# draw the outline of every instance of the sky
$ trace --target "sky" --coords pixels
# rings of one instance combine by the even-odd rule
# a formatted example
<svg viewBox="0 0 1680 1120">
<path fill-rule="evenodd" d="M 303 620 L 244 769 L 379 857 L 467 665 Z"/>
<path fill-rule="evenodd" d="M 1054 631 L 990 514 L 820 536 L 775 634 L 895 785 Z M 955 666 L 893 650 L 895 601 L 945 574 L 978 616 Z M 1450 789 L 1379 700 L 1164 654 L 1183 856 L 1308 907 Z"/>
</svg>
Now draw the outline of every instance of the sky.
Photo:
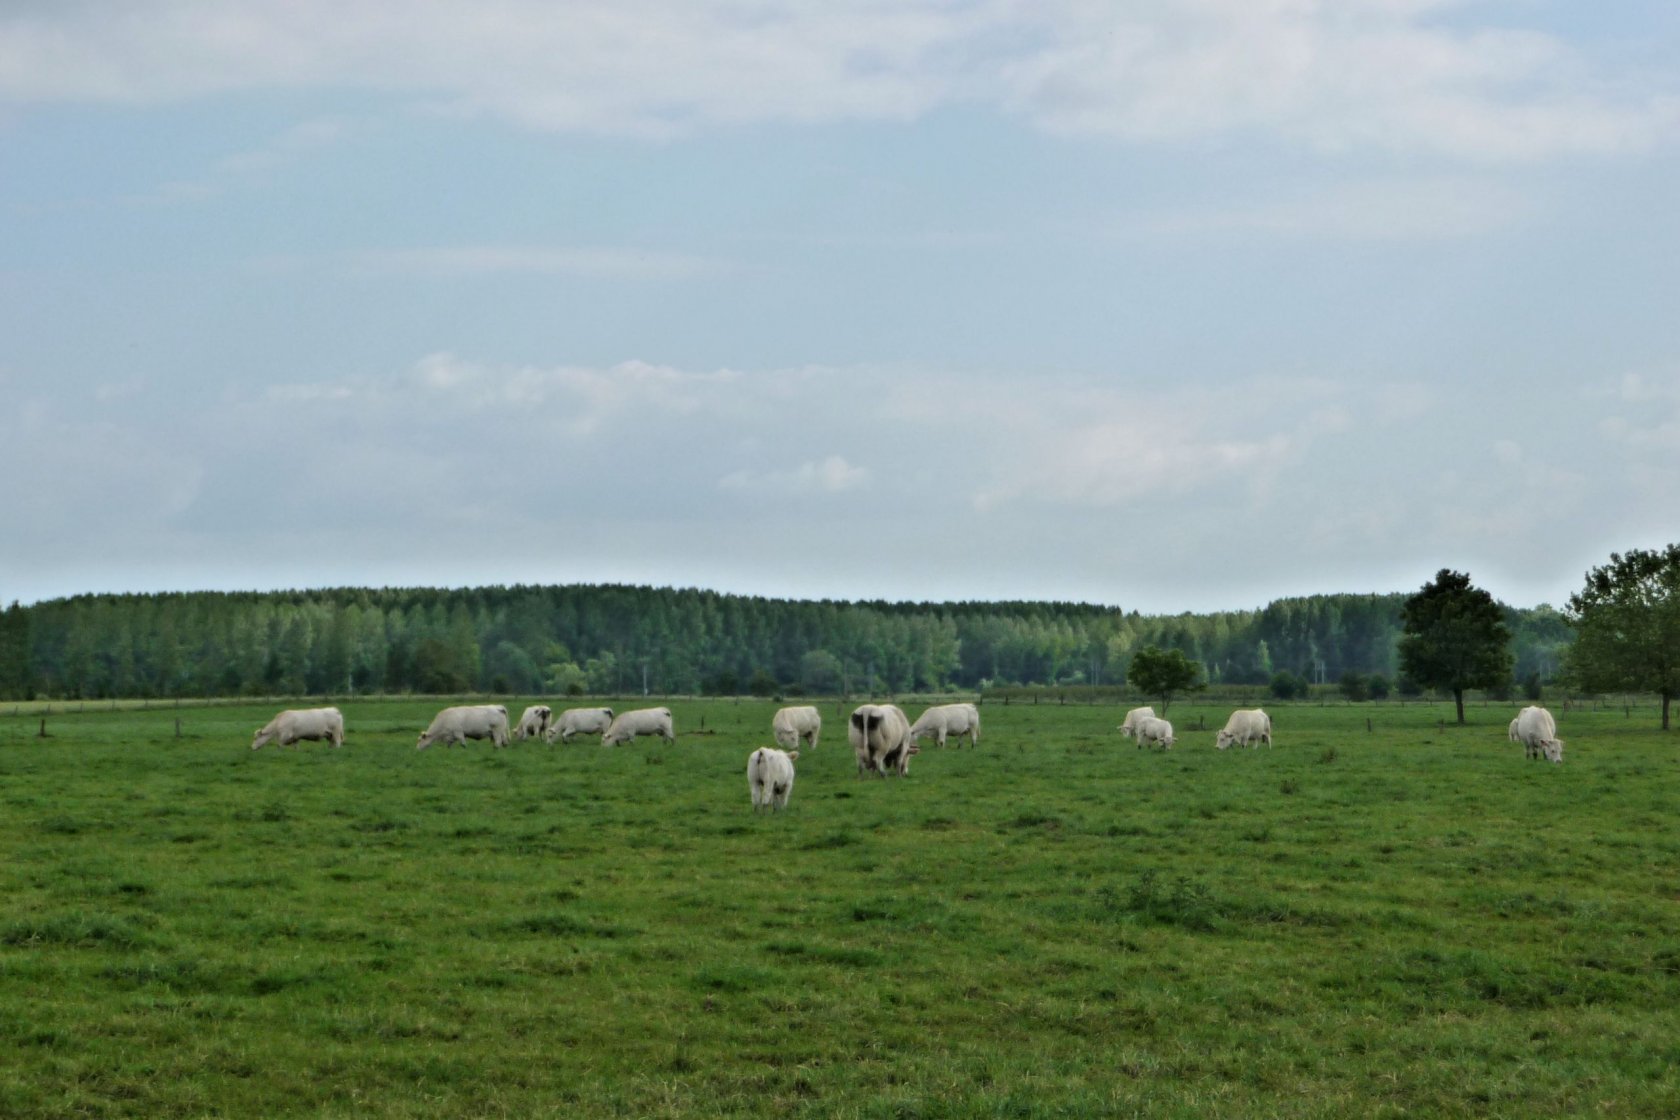
<svg viewBox="0 0 1680 1120">
<path fill-rule="evenodd" d="M 1414 590 L 1450 566 L 1512 605 L 1561 604 L 1609 554 L 1680 540 L 1680 6 L 1661 0 L 1586 5 L 1570 0 L 285 0 L 0 1 L 0 601 L 31 602 L 86 592 L 628 582 L 803 599 L 1080 600 L 1154 613 L 1254 608 L 1289 594 Z"/>
</svg>

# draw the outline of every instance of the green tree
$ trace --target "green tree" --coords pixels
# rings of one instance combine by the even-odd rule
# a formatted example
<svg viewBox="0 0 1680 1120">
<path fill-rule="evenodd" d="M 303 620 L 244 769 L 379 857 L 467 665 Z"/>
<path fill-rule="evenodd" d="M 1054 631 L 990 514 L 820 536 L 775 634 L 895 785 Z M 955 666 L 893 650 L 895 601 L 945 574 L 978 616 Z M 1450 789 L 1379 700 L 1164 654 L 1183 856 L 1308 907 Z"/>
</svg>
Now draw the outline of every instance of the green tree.
<svg viewBox="0 0 1680 1120">
<path fill-rule="evenodd" d="M 440 695 L 465 692 L 472 689 L 474 684 L 473 672 L 476 667 L 469 664 L 461 647 L 441 638 L 427 637 L 416 644 L 414 655 L 415 685 L 419 692 Z"/>
<path fill-rule="evenodd" d="M 1661 727 L 1669 730 L 1671 701 L 1680 690 L 1680 545 L 1671 544 L 1661 551 L 1636 550 L 1611 555 L 1609 564 L 1589 570 L 1583 590 L 1570 596 L 1564 616 L 1576 629 L 1576 638 L 1565 659 L 1571 679 L 1587 691 L 1628 690 L 1655 692 L 1661 697 Z"/>
<path fill-rule="evenodd" d="M 1158 698 L 1161 703 L 1160 714 L 1164 718 L 1172 698 L 1184 692 L 1197 690 L 1206 686 L 1202 681 L 1202 666 L 1177 649 L 1164 651 L 1152 645 L 1145 647 L 1134 654 L 1127 670 L 1127 683 L 1145 695 Z"/>
<path fill-rule="evenodd" d="M 1509 680 L 1513 663 L 1509 635 L 1500 606 L 1487 591 L 1472 586 L 1468 575 L 1442 568 L 1433 581 L 1405 601 L 1402 608 L 1403 630 L 1399 645 L 1401 669 L 1404 675 L 1425 686 L 1451 691 L 1455 699 L 1458 724 L 1464 724 L 1463 694 L 1467 688 L 1492 688 Z"/>
<path fill-rule="evenodd" d="M 821 695 L 834 694 L 840 692 L 843 676 L 843 668 L 839 659 L 826 649 L 812 649 L 801 656 L 799 666 L 799 678 L 802 686 L 807 693 Z"/>
<path fill-rule="evenodd" d="M 1351 702 L 1361 702 L 1370 698 L 1369 679 L 1363 674 L 1350 670 L 1343 673 L 1339 682 L 1339 686 L 1346 699 Z"/>
<path fill-rule="evenodd" d="M 1301 698 L 1305 698 L 1309 695 L 1310 687 L 1307 679 L 1287 670 L 1280 670 L 1271 677 L 1268 685 L 1270 693 L 1276 698 L 1285 700 Z"/>
<path fill-rule="evenodd" d="M 0 614 L 0 697 L 11 699 L 30 699 L 33 694 L 29 649 L 31 615 L 15 601 Z"/>
</svg>

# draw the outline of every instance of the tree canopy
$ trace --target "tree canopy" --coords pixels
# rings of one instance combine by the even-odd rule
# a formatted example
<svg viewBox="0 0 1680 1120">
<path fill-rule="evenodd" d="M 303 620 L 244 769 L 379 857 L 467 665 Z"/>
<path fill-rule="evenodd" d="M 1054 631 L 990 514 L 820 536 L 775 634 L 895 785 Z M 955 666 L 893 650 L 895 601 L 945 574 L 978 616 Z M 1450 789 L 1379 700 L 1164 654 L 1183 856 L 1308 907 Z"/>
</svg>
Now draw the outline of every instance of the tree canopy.
<svg viewBox="0 0 1680 1120">
<path fill-rule="evenodd" d="M 1209 684 L 1264 684 L 1286 671 L 1300 684 L 1334 682 L 1350 671 L 1394 679 L 1403 595 L 1339 594 L 1278 599 L 1258 610 L 1150 616 L 1109 606 L 1063 602 L 864 602 L 780 600 L 707 591 L 608 584 L 440 589 L 345 588 L 298 591 L 83 595 L 0 610 L 0 698 L 157 696 L 336 695 L 422 691 L 521 694 L 727 693 L 775 681 L 779 691 L 855 695 L 1026 685 L 1116 684 L 1125 679 L 1136 652 L 1152 645 L 1201 663 Z M 1542 607 L 1509 612 L 1521 666 L 1550 681 L 1570 632 L 1558 611 Z"/>
<path fill-rule="evenodd" d="M 1402 610 L 1403 630 L 1398 649 L 1402 672 L 1420 685 L 1451 691 L 1456 703 L 1457 723 L 1464 723 L 1464 693 L 1466 689 L 1498 687 L 1510 680 L 1513 661 L 1510 632 L 1504 621 L 1504 611 L 1487 591 L 1472 586 L 1469 575 L 1443 568 L 1433 581 L 1405 601 Z"/>
<path fill-rule="evenodd" d="M 1202 666 L 1189 658 L 1180 650 L 1165 650 L 1149 645 L 1135 654 L 1127 672 L 1127 682 L 1140 692 L 1159 699 L 1161 706 L 1159 715 L 1164 719 L 1171 700 L 1177 695 L 1205 687 L 1202 677 Z"/>
<path fill-rule="evenodd" d="M 1661 727 L 1669 730 L 1671 699 L 1680 692 L 1680 545 L 1671 544 L 1661 551 L 1631 550 L 1624 554 L 1612 553 L 1609 563 L 1589 570 L 1583 590 L 1570 596 L 1565 614 L 1576 630 L 1576 639 L 1567 656 L 1568 674 L 1585 690 L 1630 690 L 1656 692 L 1661 698 Z"/>
</svg>

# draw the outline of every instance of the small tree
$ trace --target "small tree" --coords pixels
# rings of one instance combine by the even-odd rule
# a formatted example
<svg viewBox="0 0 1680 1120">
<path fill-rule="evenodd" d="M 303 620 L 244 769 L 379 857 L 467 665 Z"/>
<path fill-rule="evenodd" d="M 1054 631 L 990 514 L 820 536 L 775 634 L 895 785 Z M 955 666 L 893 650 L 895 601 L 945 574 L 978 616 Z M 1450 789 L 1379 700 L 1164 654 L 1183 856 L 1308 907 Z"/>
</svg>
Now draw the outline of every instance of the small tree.
<svg viewBox="0 0 1680 1120">
<path fill-rule="evenodd" d="M 1671 701 L 1680 691 L 1680 545 L 1671 544 L 1661 551 L 1632 550 L 1625 554 L 1612 554 L 1608 564 L 1588 571 L 1583 591 L 1571 595 L 1564 616 L 1576 628 L 1577 638 L 1565 656 L 1569 676 L 1585 691 L 1636 690 L 1654 692 L 1661 696 L 1661 727 L 1669 730 Z"/>
<path fill-rule="evenodd" d="M 1367 688 L 1370 698 L 1374 700 L 1385 700 L 1391 693 L 1391 684 L 1387 677 L 1381 674 L 1374 674 L 1367 680 Z"/>
<path fill-rule="evenodd" d="M 1127 683 L 1145 695 L 1159 698 L 1161 704 L 1160 715 L 1164 718 L 1172 698 L 1184 692 L 1198 690 L 1205 687 L 1202 677 L 1202 666 L 1177 649 L 1164 651 L 1154 646 L 1148 646 L 1134 654 L 1126 674 Z"/>
<path fill-rule="evenodd" d="M 1351 670 L 1344 673 L 1340 679 L 1339 686 L 1345 698 L 1351 702 L 1361 702 L 1367 700 L 1370 695 L 1369 680 L 1362 674 Z"/>
<path fill-rule="evenodd" d="M 1288 670 L 1280 670 L 1271 677 L 1268 686 L 1270 692 L 1276 699 L 1287 700 L 1306 697 L 1309 692 L 1309 683 L 1305 678 Z"/>
<path fill-rule="evenodd" d="M 1513 661 L 1508 630 L 1500 607 L 1487 591 L 1473 587 L 1467 574 L 1441 569 L 1433 582 L 1427 584 L 1402 605 L 1403 633 L 1399 643 L 1400 666 L 1404 675 L 1422 685 L 1451 691 L 1455 700 L 1458 724 L 1464 724 L 1463 696 L 1466 689 L 1493 687 L 1509 680 Z"/>
</svg>

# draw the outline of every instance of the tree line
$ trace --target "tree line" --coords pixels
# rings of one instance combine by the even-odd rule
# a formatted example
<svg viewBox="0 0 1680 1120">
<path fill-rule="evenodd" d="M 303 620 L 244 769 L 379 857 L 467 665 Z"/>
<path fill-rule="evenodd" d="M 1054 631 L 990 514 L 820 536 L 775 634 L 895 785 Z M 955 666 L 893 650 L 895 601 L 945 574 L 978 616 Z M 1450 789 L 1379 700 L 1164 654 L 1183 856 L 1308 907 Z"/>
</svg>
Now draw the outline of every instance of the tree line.
<svg viewBox="0 0 1680 1120">
<path fill-rule="evenodd" d="M 1110 685 L 1124 682 L 1133 657 L 1147 648 L 1180 651 L 1214 684 L 1335 683 L 1353 678 L 1403 689 L 1409 684 L 1398 659 L 1405 594 L 1336 594 L 1279 599 L 1258 610 L 1160 616 L 1073 602 L 865 602 L 782 600 L 698 590 L 619 585 L 570 585 L 432 589 L 346 588 L 300 591 L 82 595 L 0 610 L 0 696 L 8 699 L 487 692 L 522 695 L 615 694 L 845 694 L 975 690 L 1002 685 Z M 1510 636 L 1512 681 L 1548 682 L 1558 675 L 1573 634 L 1563 614 L 1548 606 L 1522 609 L 1499 607 Z"/>
<path fill-rule="evenodd" d="M 1586 692 L 1650 692 L 1661 698 L 1661 729 L 1670 730 L 1672 700 L 1680 694 L 1680 545 L 1671 544 L 1662 550 L 1633 549 L 1587 571 L 1584 589 L 1569 596 L 1562 619 L 1576 637 L 1563 652 L 1562 675 L 1571 686 Z M 1466 573 L 1445 569 L 1402 604 L 1402 634 L 1398 648 L 1401 670 L 1413 681 L 1453 695 L 1458 723 L 1465 723 L 1464 701 L 1467 688 L 1497 689 L 1511 678 L 1516 642 L 1506 617 L 1510 614 L 1486 590 L 1475 587 Z M 1539 700 L 1540 689 L 1527 689 L 1529 699 Z"/>
</svg>

